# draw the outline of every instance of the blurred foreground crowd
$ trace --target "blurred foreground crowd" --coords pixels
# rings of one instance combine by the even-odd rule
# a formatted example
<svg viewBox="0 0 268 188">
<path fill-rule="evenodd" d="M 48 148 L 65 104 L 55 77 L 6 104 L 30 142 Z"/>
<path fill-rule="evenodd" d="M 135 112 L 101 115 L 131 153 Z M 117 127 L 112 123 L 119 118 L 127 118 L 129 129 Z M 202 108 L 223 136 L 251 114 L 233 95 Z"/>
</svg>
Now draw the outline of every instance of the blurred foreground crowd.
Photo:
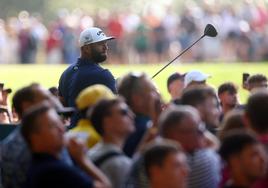
<svg viewBox="0 0 268 188">
<path fill-rule="evenodd" d="M 134 188 L 229 188 L 233 187 L 240 188 L 266 188 L 268 184 L 268 84 L 266 75 L 258 74 L 249 76 L 245 81 L 243 87 L 251 93 L 246 104 L 239 104 L 238 96 L 238 87 L 231 82 L 222 83 L 215 92 L 206 82 L 210 75 L 195 70 L 183 74 L 176 72 L 167 79 L 167 87 L 172 99 L 168 104 L 163 102 L 155 84 L 145 73 L 137 73 L 131 72 L 118 79 L 116 87 L 119 94 L 115 94 L 105 86 L 98 84 L 87 87 L 80 92 L 75 100 L 75 108 L 65 107 L 61 104 L 57 88 L 53 87 L 48 90 L 37 83 L 30 84 L 16 91 L 12 99 L 12 106 L 8 104 L 8 96 L 12 91 L 1 84 L 0 93 L 1 108 L 0 113 L 1 122 L 0 133 L 2 138 L 0 154 L 1 180 L 2 186 L 6 188 L 24 187 L 31 188 L 59 187 Z M 72 125 L 70 118 L 75 114 L 79 114 L 78 122 Z M 8 134 L 4 133 L 4 129 L 12 127 Z"/>
<path fill-rule="evenodd" d="M 0 19 L 0 63 L 34 63 L 38 62 L 51 64 L 66 63 L 70 64 L 75 62 L 75 58 L 79 53 L 79 47 L 77 43 L 77 36 L 85 28 L 96 25 L 104 29 L 107 34 L 115 36 L 117 40 L 111 43 L 109 47 L 112 53 L 108 63 L 157 63 L 169 60 L 177 55 L 179 51 L 186 48 L 194 41 L 201 36 L 204 28 L 207 23 L 211 23 L 215 25 L 220 36 L 212 39 L 206 38 L 190 51 L 182 57 L 182 61 L 204 61 L 208 60 L 233 62 L 238 61 L 263 61 L 268 60 L 268 14 L 267 5 L 264 0 L 254 1 L 247 0 L 242 2 L 239 6 L 234 6 L 230 4 L 223 4 L 216 1 L 204 1 L 197 4 L 193 2 L 185 4 L 180 11 L 176 10 L 172 6 L 156 8 L 153 6 L 144 7 L 143 12 L 138 13 L 127 8 L 125 10 L 117 11 L 100 10 L 93 14 L 75 10 L 71 12 L 64 10 L 59 11 L 57 18 L 47 24 L 44 23 L 41 16 L 37 14 L 33 14 L 23 11 L 16 17 L 11 17 L 4 19 Z"/>
</svg>

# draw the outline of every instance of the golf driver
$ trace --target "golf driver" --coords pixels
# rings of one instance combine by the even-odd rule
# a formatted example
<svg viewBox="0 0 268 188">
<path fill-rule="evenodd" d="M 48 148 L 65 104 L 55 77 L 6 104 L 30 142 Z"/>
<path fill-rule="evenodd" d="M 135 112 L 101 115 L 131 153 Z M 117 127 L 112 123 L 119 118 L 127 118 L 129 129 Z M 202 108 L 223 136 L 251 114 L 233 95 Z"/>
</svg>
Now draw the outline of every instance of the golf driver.
<svg viewBox="0 0 268 188">
<path fill-rule="evenodd" d="M 210 24 L 207 24 L 205 28 L 204 33 L 200 38 L 187 48 L 184 50 L 177 56 L 171 61 L 157 72 L 157 73 L 152 76 L 152 80 L 155 77 L 168 66 L 172 63 L 179 57 L 183 54 L 193 46 L 204 37 L 206 36 L 213 37 L 217 36 L 217 32 L 214 26 Z"/>
</svg>

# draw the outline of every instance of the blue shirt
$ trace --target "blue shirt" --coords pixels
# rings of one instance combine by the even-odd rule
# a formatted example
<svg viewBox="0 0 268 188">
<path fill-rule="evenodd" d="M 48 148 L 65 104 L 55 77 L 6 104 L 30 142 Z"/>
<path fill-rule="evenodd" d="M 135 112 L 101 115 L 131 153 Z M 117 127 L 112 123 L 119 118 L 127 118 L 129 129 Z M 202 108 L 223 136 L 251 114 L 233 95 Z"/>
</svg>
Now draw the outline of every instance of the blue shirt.
<svg viewBox="0 0 268 188">
<path fill-rule="evenodd" d="M 67 106 L 75 107 L 75 100 L 78 94 L 84 89 L 89 86 L 97 84 L 102 84 L 106 86 L 111 89 L 116 94 L 115 80 L 113 76 L 108 69 L 104 69 L 98 64 L 91 61 L 87 59 L 83 59 L 79 58 L 77 63 L 71 65 L 65 70 L 61 76 L 59 83 L 59 95 L 63 97 Z"/>
<path fill-rule="evenodd" d="M 52 187 L 59 188 L 88 188 L 93 187 L 93 183 L 90 177 L 86 175 L 83 171 L 75 167 L 69 166 L 53 156 L 48 154 L 40 153 L 34 153 L 33 156 L 33 161 L 28 174 L 26 183 L 24 188 L 54 188 Z"/>
<path fill-rule="evenodd" d="M 110 71 L 106 69 L 104 69 L 98 64 L 91 61 L 87 59 L 83 59 L 79 58 L 77 63 L 75 64 L 70 65 L 63 73 L 60 78 L 59 83 L 59 95 L 63 97 L 65 102 L 65 105 L 71 107 L 75 107 L 75 100 L 78 95 L 81 91 L 89 86 L 97 84 L 101 84 L 106 86 L 110 89 L 115 93 L 116 93 L 116 83 L 114 78 Z M 72 116 L 71 126 L 73 126 L 78 122 L 79 118 L 78 114 L 77 113 Z"/>
</svg>

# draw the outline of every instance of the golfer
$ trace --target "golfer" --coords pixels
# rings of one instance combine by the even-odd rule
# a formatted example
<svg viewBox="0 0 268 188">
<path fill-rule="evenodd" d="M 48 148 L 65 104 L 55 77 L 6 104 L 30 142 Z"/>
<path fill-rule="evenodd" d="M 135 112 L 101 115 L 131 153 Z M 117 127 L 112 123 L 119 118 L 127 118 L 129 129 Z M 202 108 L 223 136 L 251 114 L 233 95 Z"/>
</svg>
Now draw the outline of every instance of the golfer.
<svg viewBox="0 0 268 188">
<path fill-rule="evenodd" d="M 107 42 L 115 37 L 107 37 L 103 31 L 99 28 L 95 27 L 91 27 L 81 32 L 79 40 L 80 51 L 81 55 L 77 62 L 69 66 L 63 73 L 60 78 L 59 83 L 59 96 L 62 103 L 66 106 L 71 107 L 75 107 L 75 100 L 78 95 L 80 91 L 89 86 L 96 84 L 102 84 L 106 86 L 116 93 L 115 80 L 113 76 L 109 70 L 102 68 L 99 64 L 107 59 L 107 51 L 108 49 Z M 77 114 L 72 117 L 71 126 L 75 125 L 79 118 Z"/>
</svg>

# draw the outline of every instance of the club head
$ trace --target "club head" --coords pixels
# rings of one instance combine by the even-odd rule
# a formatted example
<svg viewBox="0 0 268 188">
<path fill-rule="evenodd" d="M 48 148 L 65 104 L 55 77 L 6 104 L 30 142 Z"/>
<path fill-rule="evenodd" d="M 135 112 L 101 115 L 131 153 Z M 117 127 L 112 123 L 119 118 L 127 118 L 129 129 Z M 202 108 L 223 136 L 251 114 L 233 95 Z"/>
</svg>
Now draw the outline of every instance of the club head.
<svg viewBox="0 0 268 188">
<path fill-rule="evenodd" d="M 216 37 L 218 33 L 217 32 L 214 26 L 210 24 L 207 24 L 204 31 L 204 35 L 207 36 L 212 37 Z"/>
</svg>

